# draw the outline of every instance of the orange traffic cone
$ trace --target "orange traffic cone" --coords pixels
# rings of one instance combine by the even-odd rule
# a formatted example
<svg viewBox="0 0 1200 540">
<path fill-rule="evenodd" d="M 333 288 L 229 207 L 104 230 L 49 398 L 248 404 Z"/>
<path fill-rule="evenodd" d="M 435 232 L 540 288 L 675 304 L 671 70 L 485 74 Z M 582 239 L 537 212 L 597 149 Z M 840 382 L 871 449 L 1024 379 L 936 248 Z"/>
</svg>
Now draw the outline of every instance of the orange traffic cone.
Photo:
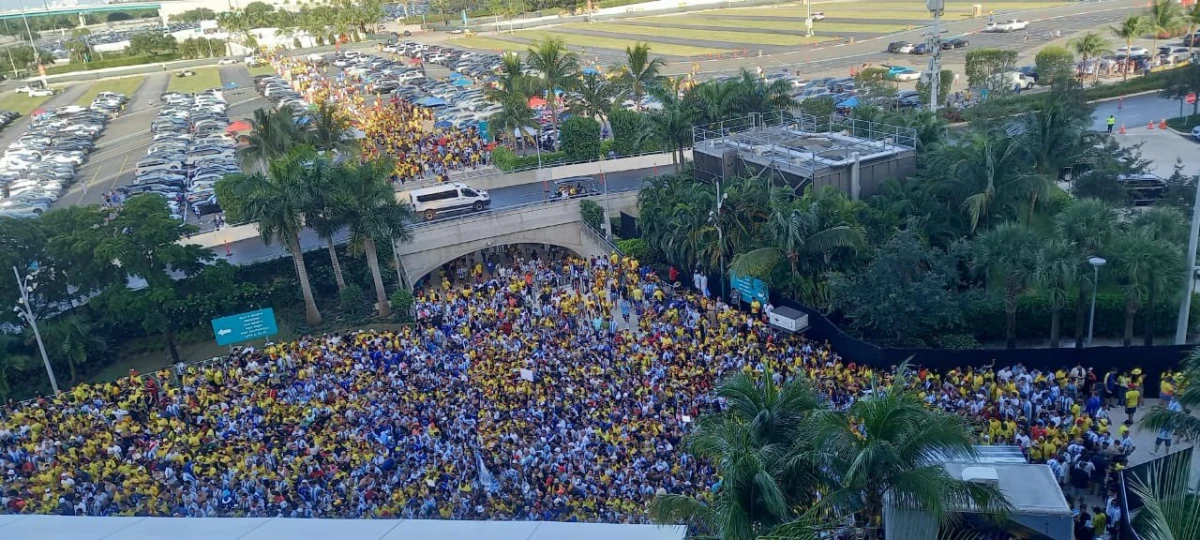
<svg viewBox="0 0 1200 540">
<path fill-rule="evenodd" d="M 1158 127 L 1160 128 L 1158 129 L 1166 130 L 1167 129 L 1167 125 L 1164 117 L 1160 122 Z"/>
<path fill-rule="evenodd" d="M 1126 129 L 1123 123 L 1120 127 L 1119 132 L 1119 134 L 1124 135 L 1126 134 Z"/>
<path fill-rule="evenodd" d="M 224 243 L 227 258 L 228 257 L 232 255 L 232 253 L 228 241 L 226 240 Z"/>
<path fill-rule="evenodd" d="M 1154 128 L 1154 123 L 1152 120 L 1148 122 L 1148 128 L 1149 130 L 1153 130 Z"/>
</svg>

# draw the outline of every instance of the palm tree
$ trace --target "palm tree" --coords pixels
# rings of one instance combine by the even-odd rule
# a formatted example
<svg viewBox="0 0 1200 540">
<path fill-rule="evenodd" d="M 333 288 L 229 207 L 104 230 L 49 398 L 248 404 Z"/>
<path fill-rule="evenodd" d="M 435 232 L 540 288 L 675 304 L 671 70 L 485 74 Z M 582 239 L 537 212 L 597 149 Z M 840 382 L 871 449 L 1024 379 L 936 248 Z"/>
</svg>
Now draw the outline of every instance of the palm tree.
<svg viewBox="0 0 1200 540">
<path fill-rule="evenodd" d="M 1056 217 L 1055 224 L 1058 235 L 1077 248 L 1077 262 L 1080 266 L 1080 281 L 1076 306 L 1075 337 L 1075 348 L 1082 348 L 1085 325 L 1087 293 L 1098 284 L 1092 282 L 1093 274 L 1090 268 L 1086 268 L 1088 257 L 1104 255 L 1107 247 L 1116 230 L 1117 214 L 1111 206 L 1097 199 L 1081 199 L 1073 202 Z"/>
<path fill-rule="evenodd" d="M 1189 58 L 1196 43 L 1195 34 L 1197 27 L 1200 27 L 1200 3 L 1193 3 L 1190 9 L 1183 13 L 1182 17 L 1182 21 L 1187 27 L 1188 44 Z"/>
<path fill-rule="evenodd" d="M 686 442 L 690 454 L 714 464 L 720 478 L 719 484 L 711 487 L 714 495 L 702 494 L 694 498 L 677 494 L 658 495 L 652 502 L 649 510 L 652 521 L 662 524 L 688 523 L 711 537 L 733 540 L 769 536 L 787 530 L 802 533 L 788 536 L 795 538 L 815 538 L 815 486 L 823 484 L 821 470 L 810 461 L 812 454 L 807 451 L 808 437 L 803 436 L 805 420 L 820 409 L 813 389 L 801 379 L 793 379 L 778 385 L 769 372 L 761 376 L 737 375 L 718 386 L 718 395 L 728 400 L 728 407 L 723 411 L 701 417 Z"/>
<path fill-rule="evenodd" d="M 789 83 L 782 79 L 778 79 L 768 83 L 756 76 L 748 70 L 742 69 L 741 78 L 736 80 L 733 102 L 735 112 L 740 115 L 763 114 L 778 111 L 786 111 L 795 105 L 796 101 L 791 95 L 792 88 Z"/>
<path fill-rule="evenodd" d="M 314 299 L 299 239 L 299 233 L 304 227 L 303 213 L 313 208 L 311 193 L 301 175 L 302 163 L 312 159 L 314 153 L 310 146 L 295 147 L 284 157 L 272 161 L 267 173 L 237 174 L 227 176 L 217 183 L 215 189 L 220 205 L 233 219 L 257 222 L 261 238 L 267 244 L 282 242 L 291 254 L 305 305 L 307 324 L 312 327 L 320 325 L 322 320 Z"/>
<path fill-rule="evenodd" d="M 349 229 L 351 246 L 364 252 L 372 276 L 380 317 L 388 317 L 391 313 L 387 293 L 384 287 L 378 259 L 376 241 L 407 241 L 412 238 L 406 224 L 413 222 L 412 210 L 408 205 L 398 202 L 394 191 L 388 179 L 395 165 L 389 159 L 378 159 L 343 168 L 335 175 L 341 179 L 334 195 L 337 219 Z"/>
<path fill-rule="evenodd" d="M 1139 215 L 1133 225 L 1144 229 L 1156 247 L 1156 251 L 1161 258 L 1159 263 L 1166 266 L 1152 265 L 1147 268 L 1147 304 L 1150 308 L 1143 311 L 1143 338 L 1145 346 L 1152 346 L 1155 326 L 1155 307 L 1160 291 L 1171 291 L 1178 281 L 1179 265 L 1184 260 L 1183 247 L 1188 235 L 1187 219 L 1179 209 L 1169 207 L 1154 207 Z"/>
<path fill-rule="evenodd" d="M 798 200 L 793 200 L 791 189 L 772 189 L 767 231 L 767 246 L 737 255 L 730 265 L 731 270 L 740 274 L 766 278 L 779 265 L 786 261 L 793 276 L 797 275 L 798 267 L 802 259 L 823 258 L 830 252 L 838 248 L 858 249 L 866 245 L 865 234 L 861 227 L 851 225 L 826 222 L 814 201 L 808 196 Z"/>
<path fill-rule="evenodd" d="M 688 90 L 684 98 L 692 110 L 696 111 L 696 122 L 701 125 L 714 123 L 728 118 L 732 112 L 739 87 L 736 81 L 727 81 L 715 80 L 694 86 Z"/>
<path fill-rule="evenodd" d="M 597 73 L 590 73 L 582 76 L 578 88 L 578 97 L 571 107 L 572 111 L 581 116 L 589 118 L 598 118 L 603 122 L 612 108 L 613 104 L 618 98 L 618 88 L 611 84 Z"/>
<path fill-rule="evenodd" d="M 1002 285 L 1006 317 L 1006 348 L 1013 349 L 1016 345 L 1016 316 L 1018 296 L 1027 288 L 1035 271 L 1036 253 L 1034 247 L 1036 243 L 1036 235 L 1024 225 L 1010 222 L 999 225 L 978 238 L 973 266 L 983 269 L 989 283 Z"/>
<path fill-rule="evenodd" d="M 266 172 L 270 162 L 288 155 L 294 146 L 307 142 L 308 134 L 297 124 L 290 108 L 285 107 L 271 112 L 261 108 L 255 110 L 249 122 L 252 127 L 246 138 L 246 146 L 237 151 L 243 167 L 256 167 L 262 172 Z"/>
<path fill-rule="evenodd" d="M 1122 23 L 1116 26 L 1110 27 L 1110 31 L 1117 37 L 1124 39 L 1126 44 L 1126 51 L 1132 50 L 1132 40 L 1138 38 L 1149 30 L 1149 26 L 1145 15 L 1131 15 L 1125 19 Z M 1128 70 L 1123 70 L 1123 80 L 1127 80 L 1128 74 Z"/>
<path fill-rule="evenodd" d="M 949 456 L 972 456 L 975 452 L 971 428 L 964 417 L 927 406 L 909 385 L 907 364 L 902 364 L 890 385 L 873 380 L 871 394 L 854 402 L 847 410 L 819 411 L 814 414 L 811 436 L 818 465 L 839 483 L 823 502 L 837 508 L 853 510 L 859 515 L 859 523 L 872 527 L 880 526 L 886 498 L 930 513 L 941 522 L 947 519 L 958 509 L 972 504 L 983 513 L 1004 513 L 1011 507 L 998 488 L 961 480 L 950 475 L 942 465 Z"/>
<path fill-rule="evenodd" d="M 1156 432 L 1164 428 L 1173 431 L 1174 435 L 1180 436 L 1189 440 L 1194 440 L 1200 436 L 1200 419 L 1190 413 L 1190 410 L 1200 407 L 1200 386 L 1194 383 L 1179 386 L 1174 397 L 1180 410 L 1173 410 L 1169 403 L 1153 406 L 1139 424 L 1139 428 L 1146 431 Z M 1200 380 L 1200 347 L 1192 350 L 1181 370 L 1182 378 L 1188 381 L 1195 381 Z"/>
<path fill-rule="evenodd" d="M 502 108 L 492 116 L 489 121 L 496 133 L 503 134 L 504 138 L 512 137 L 519 141 L 523 140 L 521 134 L 530 133 L 535 133 L 540 126 L 533 111 L 524 97 L 520 96 L 514 96 L 500 102 Z"/>
<path fill-rule="evenodd" d="M 350 123 L 343 110 L 330 102 L 324 101 L 318 107 L 313 118 L 310 140 L 317 150 L 325 152 L 341 153 L 352 153 L 357 147 L 357 141 L 350 137 Z"/>
<path fill-rule="evenodd" d="M 1098 33 L 1094 32 L 1087 32 L 1080 37 L 1069 41 L 1069 45 L 1075 53 L 1080 55 L 1084 64 L 1086 64 L 1088 59 L 1098 57 L 1110 52 L 1110 43 Z M 1097 76 L 1100 70 L 1096 70 Z"/>
<path fill-rule="evenodd" d="M 693 109 L 680 99 L 675 85 L 669 84 L 651 89 L 651 93 L 661 102 L 663 107 L 650 116 L 650 129 L 649 134 L 664 144 L 672 151 L 673 163 L 681 165 L 686 162 L 684 149 L 692 143 Z M 637 144 L 640 148 L 641 141 Z"/>
<path fill-rule="evenodd" d="M 1000 218 L 1015 218 L 1025 209 L 1027 201 L 1043 199 L 1050 191 L 1050 183 L 1046 176 L 1031 173 L 1026 170 L 1027 162 L 1021 141 L 995 133 L 977 133 L 959 144 L 938 146 L 931 155 L 929 169 L 942 175 L 935 188 L 947 194 L 948 198 L 967 212 L 971 232 L 975 231 L 981 224 L 988 225 Z"/>
<path fill-rule="evenodd" d="M 334 195 L 341 181 L 337 175 L 343 171 L 333 167 L 328 159 L 319 156 L 299 172 L 301 180 L 308 193 L 310 207 L 305 212 L 305 225 L 314 230 L 321 239 L 325 241 L 327 250 L 331 260 L 331 266 L 339 293 L 345 290 L 346 285 L 342 268 L 335 244 L 335 235 L 343 229 L 345 224 L 338 219 L 338 210 L 335 206 L 336 202 Z"/>
<path fill-rule="evenodd" d="M 66 363 L 69 369 L 70 383 L 79 380 L 79 368 L 87 363 L 90 352 L 100 353 L 107 349 L 107 343 L 94 332 L 90 324 L 77 315 L 73 315 L 57 318 L 45 331 L 47 344 L 52 344 L 49 348 L 50 355 L 56 359 L 60 359 Z"/>
<path fill-rule="evenodd" d="M 1192 484 L 1189 460 L 1183 459 L 1186 454 L 1176 453 L 1161 461 L 1154 461 L 1145 472 L 1135 475 L 1130 483 L 1131 489 L 1143 502 L 1144 506 L 1133 518 L 1131 525 L 1137 537 L 1147 540 L 1195 540 L 1200 537 L 1200 528 L 1196 516 L 1200 515 L 1200 497 L 1195 494 L 1200 484 Z M 1140 424 L 1145 427 L 1146 421 Z"/>
<path fill-rule="evenodd" d="M 615 81 L 631 92 L 635 110 L 641 110 L 641 101 L 648 89 L 661 83 L 660 71 L 667 64 L 662 57 L 650 57 L 650 45 L 641 41 L 625 48 L 625 61 L 614 68 L 617 74 Z"/>
<path fill-rule="evenodd" d="M 1152 231 L 1146 227 L 1131 227 L 1118 233 L 1112 241 L 1112 253 L 1114 261 L 1114 271 L 1125 299 L 1125 322 L 1123 340 L 1125 347 L 1132 344 L 1135 317 L 1138 310 L 1142 308 L 1153 309 L 1153 305 L 1148 305 L 1152 290 L 1158 290 L 1164 285 L 1155 281 L 1163 279 L 1161 274 L 1172 270 L 1175 266 L 1175 251 L 1169 243 L 1154 240 Z"/>
<path fill-rule="evenodd" d="M 557 91 L 566 92 L 576 87 L 580 71 L 578 57 L 575 53 L 569 52 L 562 40 L 554 38 L 542 41 L 529 48 L 526 62 L 529 67 L 540 72 L 540 77 L 531 79 L 533 90 L 543 92 L 551 113 L 552 126 L 557 130 L 558 122 Z"/>
<path fill-rule="evenodd" d="M 10 378 L 34 365 L 35 363 L 34 359 L 27 355 L 13 354 L 8 350 L 7 343 L 12 342 L 11 337 L 0 341 L 0 363 L 0 404 L 6 404 L 12 393 Z"/>
<path fill-rule="evenodd" d="M 1037 254 L 1031 281 L 1048 298 L 1051 314 L 1050 348 L 1058 348 L 1060 340 L 1061 312 L 1066 306 L 1070 290 L 1078 282 L 1080 270 L 1078 248 L 1066 240 L 1052 239 L 1044 244 Z"/>
<path fill-rule="evenodd" d="M 1157 43 L 1160 35 L 1165 34 L 1169 36 L 1188 23 L 1184 21 L 1180 6 L 1172 0 L 1156 0 L 1150 5 L 1146 18 L 1147 30 L 1153 32 L 1153 43 L 1150 54 L 1157 55 Z"/>
</svg>

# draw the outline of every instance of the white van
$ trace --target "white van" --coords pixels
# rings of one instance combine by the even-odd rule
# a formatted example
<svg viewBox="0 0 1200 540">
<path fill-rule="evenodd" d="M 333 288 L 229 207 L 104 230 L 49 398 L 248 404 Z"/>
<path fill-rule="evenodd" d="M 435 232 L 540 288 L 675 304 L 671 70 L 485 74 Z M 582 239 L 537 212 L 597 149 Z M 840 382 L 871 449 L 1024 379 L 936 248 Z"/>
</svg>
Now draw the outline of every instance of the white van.
<svg viewBox="0 0 1200 540">
<path fill-rule="evenodd" d="M 400 201 L 409 203 L 417 213 L 421 215 L 425 221 L 430 221 L 443 214 L 458 212 L 481 211 L 491 205 L 490 197 L 486 191 L 473 189 L 462 183 L 449 183 L 426 188 L 417 189 L 407 192 L 401 192 L 397 196 Z"/>
</svg>

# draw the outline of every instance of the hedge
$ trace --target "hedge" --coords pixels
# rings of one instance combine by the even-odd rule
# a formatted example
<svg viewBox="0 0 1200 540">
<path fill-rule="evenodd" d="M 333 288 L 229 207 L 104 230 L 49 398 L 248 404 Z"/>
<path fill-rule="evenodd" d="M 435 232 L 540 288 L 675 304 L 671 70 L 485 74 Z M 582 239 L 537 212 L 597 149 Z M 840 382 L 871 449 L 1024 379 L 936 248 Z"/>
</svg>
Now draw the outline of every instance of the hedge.
<svg viewBox="0 0 1200 540">
<path fill-rule="evenodd" d="M 964 327 L 980 341 L 1004 340 L 1005 336 L 1005 316 L 1003 299 L 997 296 L 988 296 L 966 307 L 963 314 Z M 1051 315 L 1047 299 L 1039 294 L 1019 297 L 1016 318 L 1016 338 L 1044 339 L 1050 337 Z M 1094 334 L 1110 338 L 1120 338 L 1124 335 L 1125 299 L 1120 293 L 1102 293 L 1097 295 Z M 1173 335 L 1178 311 L 1178 302 L 1164 301 L 1156 305 L 1155 320 L 1155 336 Z M 1074 336 L 1076 299 L 1071 298 L 1060 314 L 1061 337 L 1065 339 Z M 1134 337 L 1138 340 L 1142 338 L 1144 312 L 1140 309 L 1135 316 Z M 1192 309 L 1189 325 L 1193 327 L 1200 321 L 1200 310 Z M 1090 294 L 1085 300 L 1090 305 Z M 1197 304 L 1200 298 L 1192 303 Z"/>
<path fill-rule="evenodd" d="M 48 75 L 76 72 L 108 68 L 170 62 L 181 59 L 181 55 L 176 53 L 153 56 L 146 55 L 125 57 L 81 63 L 76 62 L 48 67 L 46 71 Z"/>
<path fill-rule="evenodd" d="M 507 172 L 536 168 L 540 162 L 537 154 L 519 156 L 507 147 L 499 146 L 492 151 L 492 163 L 501 170 Z M 568 161 L 565 152 L 559 151 L 552 152 L 542 151 L 540 161 L 543 166 L 560 164 Z"/>
</svg>

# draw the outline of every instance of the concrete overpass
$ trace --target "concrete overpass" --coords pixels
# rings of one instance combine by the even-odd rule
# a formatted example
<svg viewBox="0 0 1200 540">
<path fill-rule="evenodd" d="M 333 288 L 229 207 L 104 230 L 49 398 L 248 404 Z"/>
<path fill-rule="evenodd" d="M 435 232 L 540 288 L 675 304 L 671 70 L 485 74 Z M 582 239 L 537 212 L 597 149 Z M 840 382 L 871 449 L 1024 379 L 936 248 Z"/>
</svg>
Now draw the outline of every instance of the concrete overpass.
<svg viewBox="0 0 1200 540">
<path fill-rule="evenodd" d="M 565 200 L 530 202 L 503 207 L 453 218 L 414 225 L 412 242 L 400 244 L 397 251 L 406 283 L 413 283 L 444 264 L 457 258 L 485 248 L 524 243 L 546 244 L 562 247 L 582 256 L 605 255 L 612 249 L 602 236 L 583 224 L 579 203 L 586 198 L 608 208 L 613 215 L 623 212 L 636 216 L 638 190 L 634 188 L 595 196 Z M 287 250 L 281 245 L 265 246 L 252 257 L 240 256 L 235 259 L 226 247 L 235 244 L 259 242 L 257 224 L 249 224 L 194 236 L 181 242 L 200 245 L 235 264 L 250 264 L 287 256 Z M 324 248 L 325 244 L 308 230 L 300 236 L 302 249 L 307 252 Z M 335 242 L 343 244 L 347 239 L 345 234 L 335 237 Z"/>
</svg>

